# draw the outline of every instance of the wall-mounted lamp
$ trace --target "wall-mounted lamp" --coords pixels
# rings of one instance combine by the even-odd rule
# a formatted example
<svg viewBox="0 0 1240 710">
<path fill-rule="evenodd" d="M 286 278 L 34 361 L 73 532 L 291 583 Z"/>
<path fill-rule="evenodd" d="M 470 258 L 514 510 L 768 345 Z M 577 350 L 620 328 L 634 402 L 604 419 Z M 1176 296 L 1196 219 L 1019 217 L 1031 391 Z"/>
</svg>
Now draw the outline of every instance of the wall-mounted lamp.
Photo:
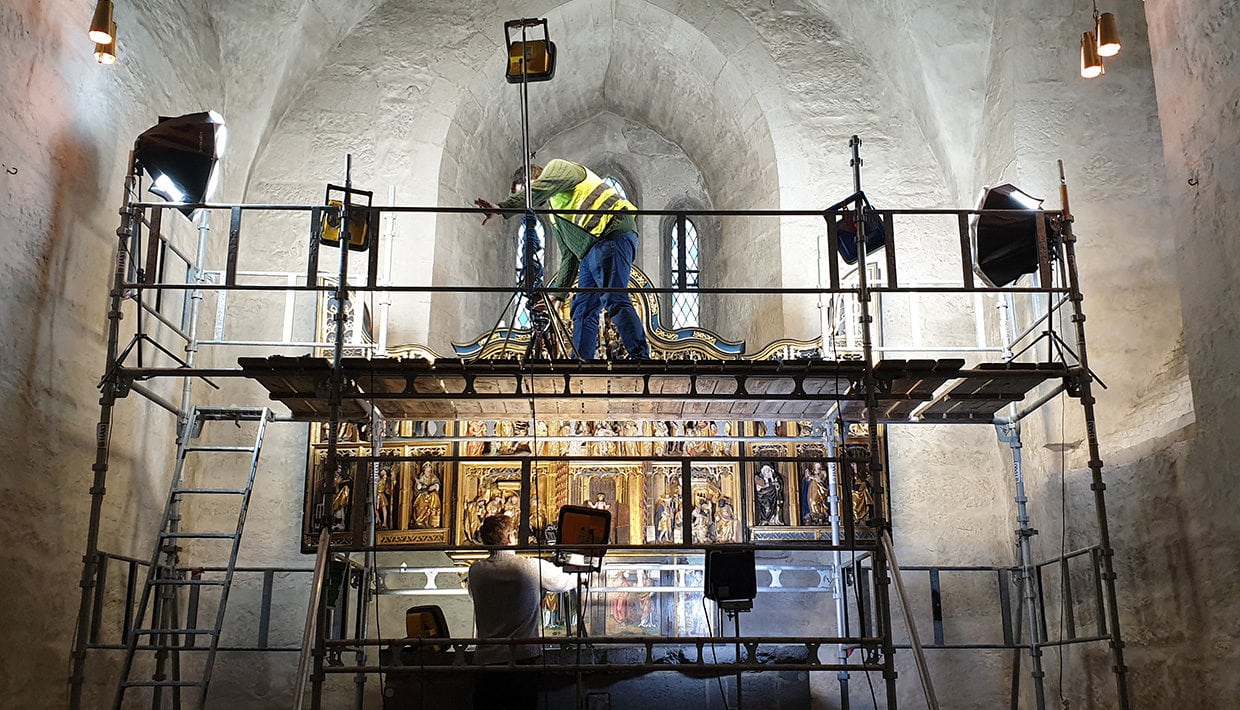
<svg viewBox="0 0 1240 710">
<path fill-rule="evenodd" d="M 1093 4 L 1094 32 L 1085 32 L 1081 41 L 1081 77 L 1092 78 L 1105 74 L 1105 69 L 1101 58 L 1114 56 L 1119 53 L 1121 46 L 1115 16 L 1111 13 L 1099 13 L 1096 0 Z"/>
<path fill-rule="evenodd" d="M 98 0 L 95 8 L 90 27 L 89 36 L 91 40 L 100 45 L 106 45 L 114 42 L 115 36 L 115 25 L 113 21 L 114 6 L 112 0 Z"/>
<path fill-rule="evenodd" d="M 94 58 L 98 63 L 108 65 L 117 63 L 116 47 L 117 35 L 115 22 L 110 22 L 110 38 L 107 42 L 97 43 L 95 44 Z"/>
</svg>

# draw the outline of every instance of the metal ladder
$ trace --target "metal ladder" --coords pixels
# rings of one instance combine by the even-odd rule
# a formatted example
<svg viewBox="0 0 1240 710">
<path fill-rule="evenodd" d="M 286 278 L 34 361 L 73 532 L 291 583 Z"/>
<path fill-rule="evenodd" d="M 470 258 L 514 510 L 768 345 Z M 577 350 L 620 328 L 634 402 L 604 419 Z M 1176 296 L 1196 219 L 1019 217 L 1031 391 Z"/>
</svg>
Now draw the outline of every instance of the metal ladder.
<svg viewBox="0 0 1240 710">
<path fill-rule="evenodd" d="M 113 708 L 120 710 L 127 688 L 151 687 L 151 708 L 160 708 L 165 688 L 171 689 L 173 707 L 181 708 L 181 688 L 199 688 L 199 706 L 204 705 L 220 634 L 266 426 L 272 417 L 269 408 L 223 408 L 197 407 L 191 410 L 185 429 L 179 436 L 177 458 L 161 526 L 154 548 L 147 577 L 132 627 L 128 629 L 127 649 Z M 249 470 L 244 486 L 234 488 L 186 487 L 183 480 L 186 457 L 192 454 L 226 453 L 250 453 Z M 192 532 L 181 529 L 181 505 L 184 496 L 237 496 L 241 500 L 234 532 Z M 180 567 L 181 542 L 190 540 L 231 540 L 229 556 L 220 576 L 220 568 L 214 568 L 211 578 L 204 578 L 201 569 L 203 560 L 195 559 L 194 569 Z M 191 443 L 201 436 L 205 423 L 229 422 L 240 428 L 244 421 L 258 424 L 252 446 L 235 446 Z M 196 617 L 199 594 L 206 587 L 219 587 L 218 606 L 212 628 L 184 628 L 179 619 L 180 607 L 179 590 L 189 590 L 190 602 L 186 617 Z M 181 679 L 180 654 L 189 651 L 203 657 L 200 677 L 193 679 Z M 136 656 L 153 652 L 154 669 L 150 680 L 131 680 Z M 196 642 L 203 635 L 209 640 L 205 646 Z M 170 655 L 171 679 L 167 674 Z"/>
</svg>

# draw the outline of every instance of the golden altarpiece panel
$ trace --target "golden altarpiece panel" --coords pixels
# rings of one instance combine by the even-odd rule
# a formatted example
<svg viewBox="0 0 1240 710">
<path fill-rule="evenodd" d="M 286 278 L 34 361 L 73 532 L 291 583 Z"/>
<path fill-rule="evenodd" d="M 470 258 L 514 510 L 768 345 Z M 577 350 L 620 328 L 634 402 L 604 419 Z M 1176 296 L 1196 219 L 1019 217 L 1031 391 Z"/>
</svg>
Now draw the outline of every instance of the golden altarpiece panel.
<svg viewBox="0 0 1240 710">
<path fill-rule="evenodd" d="M 830 540 L 827 455 L 824 443 L 809 441 L 821 433 L 809 422 L 661 421 L 535 421 L 518 421 L 386 421 L 377 463 L 365 461 L 372 453 L 367 425 L 345 424 L 339 429 L 337 470 L 326 472 L 326 425 L 317 425 L 312 433 L 303 532 L 305 549 L 312 549 L 326 511 L 335 544 L 344 548 L 365 543 L 364 516 L 354 515 L 357 502 L 373 498 L 377 546 L 395 549 L 480 545 L 477 535 L 483 517 L 501 513 L 517 517 L 526 509 L 532 545 L 552 539 L 560 506 L 586 505 L 611 511 L 613 544 L 656 548 L 686 542 L 684 508 L 689 507 L 690 545 Z M 860 540 L 874 536 L 867 524 L 874 512 L 867 464 L 869 440 L 864 425 L 853 424 L 841 449 L 840 486 L 852 486 L 851 513 Z M 522 459 L 532 459 L 528 504 L 522 500 Z M 690 490 L 682 493 L 683 464 L 658 457 L 684 457 L 690 461 Z M 642 442 L 641 437 L 668 437 Z"/>
</svg>

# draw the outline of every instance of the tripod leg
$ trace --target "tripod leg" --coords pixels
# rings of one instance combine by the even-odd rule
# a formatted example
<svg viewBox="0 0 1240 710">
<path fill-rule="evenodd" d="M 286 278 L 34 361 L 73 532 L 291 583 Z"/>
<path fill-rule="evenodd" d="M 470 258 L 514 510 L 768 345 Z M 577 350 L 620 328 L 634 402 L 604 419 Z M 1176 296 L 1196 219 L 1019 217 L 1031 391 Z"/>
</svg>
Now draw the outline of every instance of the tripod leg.
<svg viewBox="0 0 1240 710">
<path fill-rule="evenodd" d="M 479 353 L 483 352 L 498 332 L 500 324 L 504 322 L 505 317 L 511 308 L 515 319 L 515 317 L 520 296 L 520 292 L 514 292 L 500 313 L 495 323 L 481 343 L 479 347 Z M 507 346 L 507 342 L 505 342 L 505 350 Z"/>
</svg>

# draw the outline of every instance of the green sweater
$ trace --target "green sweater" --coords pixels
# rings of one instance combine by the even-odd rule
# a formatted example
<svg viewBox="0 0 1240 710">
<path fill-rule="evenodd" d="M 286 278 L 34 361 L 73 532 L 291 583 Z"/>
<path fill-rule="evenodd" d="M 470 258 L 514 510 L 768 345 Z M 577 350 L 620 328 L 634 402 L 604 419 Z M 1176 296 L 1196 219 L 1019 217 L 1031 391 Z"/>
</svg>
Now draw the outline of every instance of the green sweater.
<svg viewBox="0 0 1240 710">
<path fill-rule="evenodd" d="M 552 219 L 552 229 L 560 254 L 560 265 L 556 274 L 547 284 L 558 297 L 564 295 L 562 289 L 571 285 L 577 276 L 581 261 L 594 243 L 594 237 L 567 218 Z M 531 183 L 531 204 L 535 207 L 542 207 L 555 194 L 573 190 L 576 185 L 586 178 L 586 171 L 583 166 L 566 160 L 554 159 L 547 164 L 538 178 Z M 636 232 L 636 222 L 633 215 L 622 213 L 612 217 L 602 237 L 624 232 Z M 525 203 L 524 195 L 518 191 L 497 204 L 499 208 L 512 209 L 523 207 Z M 506 219 L 513 215 L 505 215 Z"/>
</svg>

